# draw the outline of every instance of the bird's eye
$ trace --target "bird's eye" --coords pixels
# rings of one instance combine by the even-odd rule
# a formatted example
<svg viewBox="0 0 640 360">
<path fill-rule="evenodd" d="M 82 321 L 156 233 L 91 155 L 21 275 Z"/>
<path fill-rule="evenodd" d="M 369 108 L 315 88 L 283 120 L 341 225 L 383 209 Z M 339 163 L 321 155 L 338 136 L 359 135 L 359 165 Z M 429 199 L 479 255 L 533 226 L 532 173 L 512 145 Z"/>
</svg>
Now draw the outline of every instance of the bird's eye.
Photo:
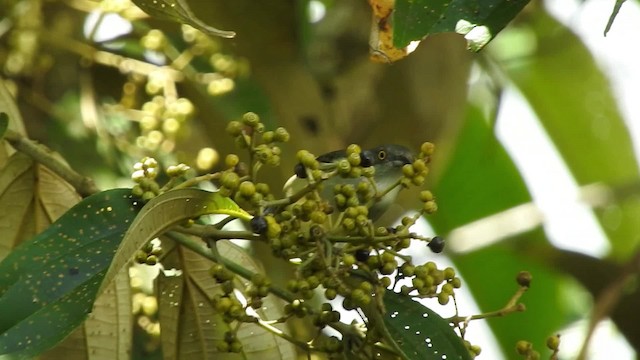
<svg viewBox="0 0 640 360">
<path fill-rule="evenodd" d="M 377 154 L 378 159 L 381 160 L 385 160 L 385 159 L 387 155 L 386 151 L 384 150 L 380 150 Z"/>
</svg>

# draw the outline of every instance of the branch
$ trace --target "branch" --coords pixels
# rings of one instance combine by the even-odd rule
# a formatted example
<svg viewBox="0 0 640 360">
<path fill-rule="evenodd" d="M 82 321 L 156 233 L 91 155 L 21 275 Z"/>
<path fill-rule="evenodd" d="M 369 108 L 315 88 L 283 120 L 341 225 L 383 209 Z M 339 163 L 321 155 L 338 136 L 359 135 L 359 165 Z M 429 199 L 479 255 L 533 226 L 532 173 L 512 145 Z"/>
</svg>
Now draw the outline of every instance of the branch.
<svg viewBox="0 0 640 360">
<path fill-rule="evenodd" d="M 7 130 L 3 138 L 12 145 L 17 150 L 29 156 L 39 163 L 45 166 L 61 177 L 75 188 L 80 195 L 84 197 L 100 192 L 91 178 L 83 176 L 71 169 L 67 164 L 55 157 L 50 149 L 27 138 L 19 133 L 12 130 Z"/>
</svg>

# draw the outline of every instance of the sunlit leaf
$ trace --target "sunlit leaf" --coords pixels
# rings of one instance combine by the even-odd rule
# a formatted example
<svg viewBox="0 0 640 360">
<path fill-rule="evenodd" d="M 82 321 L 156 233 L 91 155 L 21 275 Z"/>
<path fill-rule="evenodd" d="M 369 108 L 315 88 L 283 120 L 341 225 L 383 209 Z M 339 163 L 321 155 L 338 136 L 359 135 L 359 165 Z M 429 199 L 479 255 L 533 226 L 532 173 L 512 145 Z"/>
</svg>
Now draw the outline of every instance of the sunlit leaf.
<svg viewBox="0 0 640 360">
<path fill-rule="evenodd" d="M 150 200 L 133 222 L 121 242 L 105 277 L 104 287 L 134 256 L 135 252 L 148 242 L 166 231 L 170 228 L 187 220 L 199 217 L 208 214 L 225 214 L 246 220 L 252 217 L 243 210 L 229 198 L 221 196 L 218 193 L 195 189 L 179 189 L 164 193 Z"/>
<path fill-rule="evenodd" d="M 444 359 L 471 359 L 470 354 L 464 345 L 462 340 L 455 332 L 452 326 L 436 312 L 404 295 L 388 291 L 384 295 L 384 302 L 387 312 L 384 319 L 384 323 L 395 341 L 409 359 L 439 360 Z"/>
<path fill-rule="evenodd" d="M 169 20 L 190 25 L 199 30 L 209 35 L 227 38 L 233 38 L 236 32 L 217 29 L 206 24 L 196 17 L 185 0 L 133 0 L 134 3 L 144 11 L 150 15 L 162 19 Z"/>
<path fill-rule="evenodd" d="M 51 347 L 63 339 L 84 320 L 90 311 L 112 255 L 127 228 L 139 210 L 140 204 L 131 198 L 130 189 L 114 189 L 91 196 L 75 206 L 55 223 L 42 233 L 18 247 L 0 263 L 0 308 L 3 315 L 0 319 L 0 354 L 11 354 L 17 356 L 33 356 Z"/>
<path fill-rule="evenodd" d="M 396 48 L 402 48 L 406 46 L 412 41 L 420 40 L 427 35 L 444 32 L 455 32 L 465 35 L 471 50 L 477 51 L 481 49 L 519 13 L 530 0 L 489 0 L 485 1 L 469 0 L 397 0 L 393 14 L 393 42 Z"/>
</svg>

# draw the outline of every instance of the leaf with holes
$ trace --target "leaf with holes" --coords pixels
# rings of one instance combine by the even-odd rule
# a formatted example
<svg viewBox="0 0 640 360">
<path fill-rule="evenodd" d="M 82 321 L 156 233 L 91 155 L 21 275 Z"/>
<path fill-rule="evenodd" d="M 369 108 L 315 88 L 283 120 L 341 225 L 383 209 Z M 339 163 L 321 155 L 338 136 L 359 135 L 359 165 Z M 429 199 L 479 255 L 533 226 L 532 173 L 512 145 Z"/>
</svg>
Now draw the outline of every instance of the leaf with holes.
<svg viewBox="0 0 640 360">
<path fill-rule="evenodd" d="M 140 209 L 142 204 L 131 198 L 130 189 L 114 189 L 90 196 L 72 208 L 45 231 L 16 248 L 0 264 L 0 354 L 9 354 L 13 357 L 30 357 L 38 354 L 59 342 L 84 321 L 91 310 L 106 270 L 112 259 L 113 254 L 124 234 Z"/>
<path fill-rule="evenodd" d="M 158 18 L 173 21 L 190 25 L 199 30 L 209 35 L 222 37 L 225 38 L 232 38 L 236 36 L 235 32 L 217 29 L 206 24 L 195 16 L 185 0 L 133 0 L 133 2 L 145 12 L 150 15 Z"/>
<path fill-rule="evenodd" d="M 103 287 L 107 286 L 120 269 L 126 265 L 134 256 L 136 251 L 140 249 L 144 244 L 162 234 L 170 228 L 187 220 L 210 214 L 224 214 L 245 220 L 253 218 L 228 197 L 224 197 L 215 192 L 189 188 L 169 191 L 156 197 L 149 201 L 131 225 L 121 242 L 110 266 L 105 276 Z"/>
<path fill-rule="evenodd" d="M 404 48 L 412 41 L 423 39 L 427 35 L 444 32 L 456 32 L 464 35 L 468 42 L 469 48 L 474 51 L 479 51 L 522 10 L 529 0 L 487 0 L 483 1 L 475 0 L 397 0 L 393 14 L 393 44 L 398 48 Z"/>
<path fill-rule="evenodd" d="M 384 303 L 387 311 L 384 322 L 392 337 L 402 350 L 408 359 L 435 360 L 450 359 L 471 360 L 469 352 L 465 347 L 462 340 L 455 332 L 449 323 L 441 317 L 437 313 L 406 296 L 388 290 L 385 294 Z"/>
</svg>

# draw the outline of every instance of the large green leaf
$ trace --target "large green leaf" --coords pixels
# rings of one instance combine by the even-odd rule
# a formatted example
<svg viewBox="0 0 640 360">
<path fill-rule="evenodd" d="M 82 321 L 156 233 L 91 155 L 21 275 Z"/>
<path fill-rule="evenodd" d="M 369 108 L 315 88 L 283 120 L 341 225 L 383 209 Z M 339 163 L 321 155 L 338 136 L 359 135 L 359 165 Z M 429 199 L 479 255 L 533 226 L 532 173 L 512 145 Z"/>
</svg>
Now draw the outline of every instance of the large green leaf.
<svg viewBox="0 0 640 360">
<path fill-rule="evenodd" d="M 610 85 L 586 47 L 574 33 L 539 9 L 530 19 L 529 27 L 538 35 L 536 51 L 524 59 L 514 59 L 505 54 L 499 54 L 500 64 L 531 105 L 573 176 L 579 185 L 602 183 L 614 187 L 637 183 L 640 176 L 630 137 L 611 91 Z M 617 259 L 629 257 L 640 242 L 640 221 L 640 202 L 637 197 L 629 197 L 599 212 L 598 217 L 612 245 L 612 255 Z"/>
<path fill-rule="evenodd" d="M 479 109 L 470 107 L 462 130 L 458 138 L 454 153 L 446 169 L 433 190 L 439 204 L 439 211 L 428 219 L 436 232 L 445 235 L 457 227 L 530 201 L 530 196 L 515 166 L 493 133 L 492 122 L 485 118 Z M 547 336 L 561 326 L 565 311 L 558 302 L 560 281 L 556 274 L 526 257 L 528 256 L 507 244 L 499 244 L 482 250 L 452 257 L 465 281 L 464 286 L 471 290 L 481 310 L 492 311 L 502 308 L 515 291 L 515 275 L 522 270 L 530 270 L 536 281 L 523 300 L 530 311 L 488 321 L 505 354 L 511 354 L 516 341 L 524 338 L 537 344 L 543 344 Z M 539 241 L 546 241 L 543 233 L 539 229 L 523 236 Z"/>
<path fill-rule="evenodd" d="M 384 318 L 384 322 L 392 337 L 409 359 L 433 360 L 450 359 L 472 359 L 462 340 L 455 332 L 452 326 L 437 313 L 407 296 L 387 290 L 384 297 L 384 302 L 387 312 Z"/>
<path fill-rule="evenodd" d="M 45 231 L 17 248 L 0 263 L 0 320 L 0 353 L 20 357 L 33 356 L 51 347 L 63 339 L 86 318 L 92 307 L 107 267 L 115 248 L 140 208 L 140 203 L 131 198 L 130 189 L 115 189 L 93 195 L 76 205 Z"/>
<path fill-rule="evenodd" d="M 470 48 L 475 51 L 480 50 L 519 13 L 530 0 L 397 0 L 393 14 L 393 37 L 394 47 L 403 48 L 408 45 L 411 41 L 420 40 L 427 35 L 444 32 L 456 32 L 466 35 Z M 481 36 L 476 37 L 473 32 Z"/>
<path fill-rule="evenodd" d="M 133 222 L 119 245 L 107 272 L 102 287 L 106 287 L 115 276 L 134 256 L 136 251 L 140 249 L 144 244 L 165 232 L 170 228 L 187 220 L 199 217 L 208 214 L 224 214 L 247 220 L 252 217 L 230 199 L 222 196 L 215 192 L 210 192 L 202 190 L 189 188 L 169 191 L 158 196 L 149 201 Z"/>
</svg>

